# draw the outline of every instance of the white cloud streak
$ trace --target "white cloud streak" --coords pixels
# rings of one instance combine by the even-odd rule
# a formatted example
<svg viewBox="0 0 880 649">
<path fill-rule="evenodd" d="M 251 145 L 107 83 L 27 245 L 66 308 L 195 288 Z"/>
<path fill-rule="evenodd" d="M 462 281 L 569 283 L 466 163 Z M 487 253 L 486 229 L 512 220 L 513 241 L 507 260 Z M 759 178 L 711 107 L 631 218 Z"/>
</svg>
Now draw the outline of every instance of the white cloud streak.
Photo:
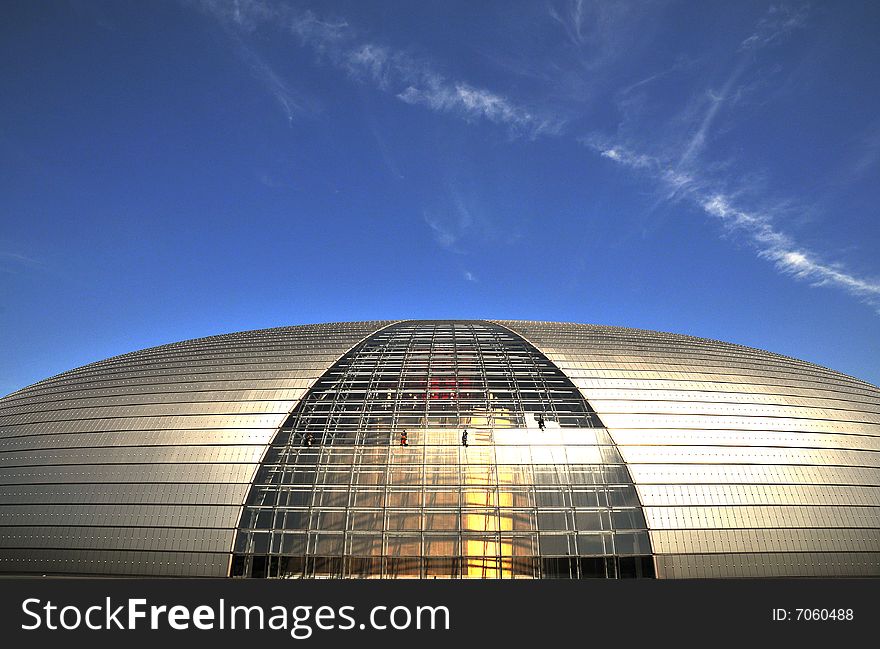
<svg viewBox="0 0 880 649">
<path fill-rule="evenodd" d="M 448 113 L 466 120 L 483 119 L 506 127 L 516 135 L 524 134 L 531 137 L 560 132 L 564 121 L 553 115 L 530 109 L 508 98 L 485 89 L 477 88 L 463 81 L 452 80 L 439 73 L 429 63 L 400 50 L 369 42 L 358 41 L 356 33 L 344 20 L 322 20 L 310 11 L 299 13 L 287 6 L 256 0 L 203 0 L 201 6 L 223 24 L 241 32 L 251 32 L 264 25 L 286 31 L 296 37 L 301 43 L 360 81 L 368 80 L 384 91 L 411 105 L 421 105 L 438 112 Z M 253 70 L 263 79 L 284 108 L 289 119 L 295 112 L 296 103 L 289 86 L 263 62 L 256 58 Z"/>
<path fill-rule="evenodd" d="M 430 209 L 423 212 L 423 219 L 436 243 L 447 251 L 462 255 L 469 255 L 481 250 L 486 246 L 507 246 L 519 240 L 520 234 L 513 219 L 507 219 L 502 223 L 495 220 L 491 209 L 485 209 L 476 196 L 468 190 L 467 183 L 462 184 L 457 179 L 451 179 L 446 184 L 445 197 Z"/>
<path fill-rule="evenodd" d="M 807 11 L 805 5 L 794 9 L 773 5 L 759 22 L 754 32 L 740 44 L 740 60 L 718 93 L 706 92 L 710 104 L 703 114 L 695 131 L 686 141 L 677 164 L 669 164 L 655 156 L 644 154 L 627 147 L 593 140 L 585 142 L 604 157 L 624 167 L 647 174 L 668 190 L 665 199 L 686 199 L 708 216 L 720 220 L 726 230 L 743 238 L 755 249 L 760 257 L 772 262 L 779 271 L 796 279 L 809 282 L 813 285 L 838 288 L 860 299 L 880 312 L 880 281 L 860 277 L 844 269 L 841 265 L 824 262 L 816 253 L 801 246 L 776 226 L 773 210 L 748 210 L 738 206 L 730 195 L 714 190 L 712 184 L 694 169 L 693 163 L 706 146 L 710 131 L 723 105 L 734 100 L 734 87 L 747 69 L 756 50 L 776 42 L 804 24 Z"/>
<path fill-rule="evenodd" d="M 847 167 L 847 176 L 850 181 L 855 180 L 860 180 L 873 170 L 880 159 L 880 120 L 875 120 L 873 124 L 859 138 L 857 155 L 851 164 Z"/>
<path fill-rule="evenodd" d="M 690 163 L 705 147 L 709 132 L 721 109 L 726 104 L 730 104 L 734 96 L 734 87 L 748 67 L 753 58 L 754 52 L 779 40 L 805 23 L 807 10 L 805 6 L 793 9 L 788 7 L 775 5 L 770 7 L 765 15 L 759 22 L 754 33 L 742 42 L 739 49 L 741 53 L 739 62 L 728 77 L 719 92 L 707 91 L 706 97 L 710 103 L 696 131 L 689 141 L 679 161 L 679 166 Z"/>
<path fill-rule="evenodd" d="M 643 169 L 656 165 L 656 160 L 647 155 L 634 153 L 622 147 L 612 147 L 608 148 L 594 147 L 599 151 L 600 155 L 623 165 L 636 169 Z"/>
<path fill-rule="evenodd" d="M 778 269 L 799 279 L 810 281 L 814 286 L 836 286 L 865 299 L 876 306 L 880 307 L 880 281 L 872 281 L 857 277 L 837 267 L 819 261 L 813 252 L 797 247 L 790 237 L 775 229 L 767 216 L 759 213 L 745 211 L 732 206 L 726 196 L 717 194 L 704 199 L 701 205 L 705 212 L 722 220 L 729 229 L 744 230 L 758 246 L 761 256 L 773 261 Z"/>
<path fill-rule="evenodd" d="M 46 263 L 39 259 L 20 253 L 7 250 L 0 250 L 0 272 L 15 274 L 19 274 L 19 270 L 24 269 L 34 270 L 46 268 Z"/>
<path fill-rule="evenodd" d="M 644 34 L 636 29 L 634 16 L 650 3 L 627 0 L 564 0 L 549 3 L 547 9 L 549 17 L 561 26 L 570 50 L 573 54 L 578 66 L 585 70 L 596 71 L 618 57 L 636 40 Z"/>
<path fill-rule="evenodd" d="M 561 25 L 569 40 L 575 45 L 580 46 L 584 45 L 586 38 L 584 31 L 585 9 L 584 0 L 572 0 L 557 8 L 551 5 L 548 9 L 550 16 Z"/>
<path fill-rule="evenodd" d="M 680 166 L 689 163 L 705 147 L 709 131 L 716 117 L 724 102 L 729 100 L 733 87 L 747 67 L 747 62 L 744 58 L 728 78 L 718 94 L 710 91 L 706 93 L 710 105 L 705 113 L 697 130 L 689 141 L 679 161 Z"/>
<path fill-rule="evenodd" d="M 594 144 L 589 144 L 604 157 L 631 169 L 647 173 L 677 196 L 686 198 L 701 209 L 707 215 L 719 220 L 729 232 L 739 234 L 755 248 L 759 256 L 772 262 L 779 271 L 796 279 L 810 282 L 814 286 L 836 287 L 861 299 L 880 313 L 880 281 L 859 277 L 845 270 L 842 266 L 822 261 L 817 254 L 797 244 L 791 236 L 776 228 L 772 213 L 753 210 L 747 210 L 737 206 L 729 195 L 711 190 L 708 183 L 663 164 L 658 158 L 634 152 L 622 146 L 605 147 Z"/>
<path fill-rule="evenodd" d="M 741 42 L 740 51 L 754 50 L 774 43 L 782 39 L 794 30 L 805 24 L 809 8 L 806 3 L 795 7 L 779 4 L 775 4 L 770 6 L 766 14 L 758 23 L 753 33 Z"/>
<path fill-rule="evenodd" d="M 423 217 L 424 221 L 431 231 L 436 243 L 442 247 L 450 250 L 454 250 L 455 246 L 459 239 L 459 235 L 446 223 L 431 214 L 425 213 Z"/>
<path fill-rule="evenodd" d="M 506 98 L 486 90 L 475 88 L 465 83 L 455 82 L 447 82 L 439 78 L 421 88 L 410 86 L 396 96 L 407 103 L 424 105 L 435 111 L 456 114 L 466 119 L 484 118 L 489 121 L 506 125 L 519 132 L 527 132 L 534 136 L 559 132 L 563 122 L 550 118 L 542 118 L 523 108 L 514 104 Z"/>
<path fill-rule="evenodd" d="M 424 215 L 425 222 L 429 227 L 436 242 L 442 247 L 453 252 L 461 253 L 462 249 L 458 244 L 467 244 L 475 237 L 479 237 L 480 233 L 476 227 L 478 224 L 472 212 L 466 204 L 464 199 L 454 184 L 450 184 L 448 189 L 449 193 L 449 205 L 444 208 Z"/>
<path fill-rule="evenodd" d="M 239 53 L 242 59 L 248 66 L 256 78 L 263 82 L 266 87 L 281 107 L 289 123 L 293 122 L 294 115 L 299 113 L 304 109 L 295 96 L 289 85 L 275 71 L 266 61 L 250 48 L 240 42 Z"/>
</svg>

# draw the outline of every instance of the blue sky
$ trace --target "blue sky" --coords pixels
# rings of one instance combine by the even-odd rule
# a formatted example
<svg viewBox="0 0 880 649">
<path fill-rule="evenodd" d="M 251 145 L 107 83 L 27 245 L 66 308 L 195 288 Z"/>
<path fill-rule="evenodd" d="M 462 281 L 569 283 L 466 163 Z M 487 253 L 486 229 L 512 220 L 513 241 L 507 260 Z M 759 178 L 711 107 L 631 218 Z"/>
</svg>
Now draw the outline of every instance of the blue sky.
<svg viewBox="0 0 880 649">
<path fill-rule="evenodd" d="M 880 76 L 880 7 L 877 3 L 655 2 L 216 2 L 14 2 L 5 6 L 0 38 L 0 394 L 103 357 L 172 341 L 230 331 L 313 322 L 390 318 L 473 317 L 574 321 L 666 330 L 720 339 L 797 356 L 880 384 Z"/>
</svg>

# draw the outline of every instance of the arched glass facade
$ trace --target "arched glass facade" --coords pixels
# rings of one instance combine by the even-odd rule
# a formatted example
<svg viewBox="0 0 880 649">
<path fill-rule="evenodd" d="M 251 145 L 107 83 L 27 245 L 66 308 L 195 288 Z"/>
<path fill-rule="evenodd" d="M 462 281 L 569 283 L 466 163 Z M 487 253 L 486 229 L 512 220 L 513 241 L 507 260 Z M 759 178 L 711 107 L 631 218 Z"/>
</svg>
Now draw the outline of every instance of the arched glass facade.
<svg viewBox="0 0 880 649">
<path fill-rule="evenodd" d="M 431 321 L 394 324 L 364 341 L 332 367 L 305 396 L 271 444 L 248 497 L 236 543 L 232 572 L 236 576 L 433 578 L 582 577 L 653 576 L 653 568 L 644 517 L 628 472 L 596 414 L 567 377 L 524 339 L 493 323 L 462 321 Z"/>
</svg>

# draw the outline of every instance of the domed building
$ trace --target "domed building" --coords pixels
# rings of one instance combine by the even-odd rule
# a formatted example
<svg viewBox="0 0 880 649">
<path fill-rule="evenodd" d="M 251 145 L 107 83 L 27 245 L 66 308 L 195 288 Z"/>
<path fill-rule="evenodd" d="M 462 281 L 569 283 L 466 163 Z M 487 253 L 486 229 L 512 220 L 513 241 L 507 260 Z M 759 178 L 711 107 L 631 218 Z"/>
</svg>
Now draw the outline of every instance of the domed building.
<svg viewBox="0 0 880 649">
<path fill-rule="evenodd" d="M 314 578 L 687 578 L 880 576 L 880 389 L 863 381 L 802 361 L 742 346 L 681 335 L 603 326 L 524 321 L 436 320 L 359 322 L 288 327 L 201 338 L 125 354 L 55 376 L 0 399 L 0 573 L 41 574 Z"/>
</svg>

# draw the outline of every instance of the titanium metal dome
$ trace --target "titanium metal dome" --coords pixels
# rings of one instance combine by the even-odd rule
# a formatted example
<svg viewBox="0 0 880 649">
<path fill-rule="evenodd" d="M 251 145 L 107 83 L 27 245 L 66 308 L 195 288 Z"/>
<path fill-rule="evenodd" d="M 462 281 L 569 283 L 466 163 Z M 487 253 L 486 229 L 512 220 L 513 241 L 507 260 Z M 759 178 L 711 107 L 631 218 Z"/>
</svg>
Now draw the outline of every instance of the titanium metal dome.
<svg viewBox="0 0 880 649">
<path fill-rule="evenodd" d="M 544 322 L 439 320 L 362 322 L 287 327 L 202 338 L 118 356 L 53 377 L 0 399 L 0 572 L 17 574 L 427 578 L 880 576 L 880 388 L 804 361 L 722 342 L 634 329 Z"/>
</svg>

